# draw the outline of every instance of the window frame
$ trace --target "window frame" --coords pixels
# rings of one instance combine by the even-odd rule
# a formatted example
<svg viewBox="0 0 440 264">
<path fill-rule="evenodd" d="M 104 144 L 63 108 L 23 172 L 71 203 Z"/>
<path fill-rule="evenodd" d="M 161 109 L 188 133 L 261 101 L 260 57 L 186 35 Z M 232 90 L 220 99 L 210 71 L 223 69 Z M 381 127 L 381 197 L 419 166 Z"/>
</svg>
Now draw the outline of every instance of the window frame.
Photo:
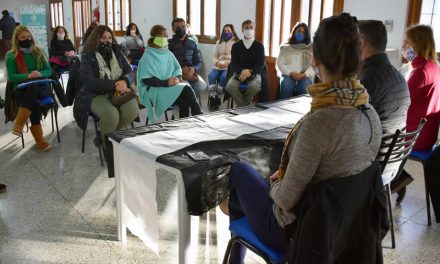
<svg viewBox="0 0 440 264">
<path fill-rule="evenodd" d="M 273 28 L 274 18 L 272 11 L 274 6 L 274 0 L 260 0 L 256 2 L 256 38 L 264 44 L 264 30 L 266 25 L 264 24 L 265 18 L 265 9 L 266 1 L 271 1 L 272 6 L 271 11 L 270 28 Z M 309 12 L 307 24 L 310 26 L 311 25 L 313 2 L 316 1 L 321 1 L 320 19 L 322 20 L 323 15 L 324 11 L 324 4 L 326 0 L 292 0 L 291 11 L 290 30 L 298 21 L 302 21 L 301 16 L 302 5 L 303 1 L 309 1 Z M 334 0 L 333 7 L 333 14 L 338 14 L 343 11 L 344 4 L 344 0 Z M 285 1 L 291 1 L 289 0 L 282 0 L 282 7 L 280 20 L 281 24 L 280 29 L 280 40 L 276 40 L 280 43 L 277 45 L 281 45 L 282 37 L 283 26 L 284 16 L 284 11 Z M 270 54 L 265 58 L 269 61 L 277 59 L 271 55 L 273 55 L 272 47 L 273 45 L 273 31 L 270 31 L 269 50 L 268 54 Z"/>
<path fill-rule="evenodd" d="M 59 26 L 64 26 L 64 7 L 63 0 L 49 0 L 49 2 L 50 26 L 51 30 L 53 30 L 56 26 L 61 25 Z M 54 17 L 55 23 L 55 24 L 56 25 L 52 24 L 52 16 L 55 16 L 56 14 L 57 13 L 53 14 L 52 12 L 52 8 L 51 10 L 52 3 L 53 4 L 58 7 L 59 6 L 55 4 L 61 4 L 61 14 L 59 14 L 59 12 L 57 17 Z M 56 22 L 57 20 L 58 22 L 57 24 Z"/>
<path fill-rule="evenodd" d="M 205 0 L 200 0 L 201 4 L 200 5 L 200 18 L 201 34 L 197 34 L 195 35 L 200 43 L 205 44 L 215 44 L 219 37 L 220 30 L 221 8 L 221 0 L 216 0 L 216 18 L 215 35 L 208 35 L 204 34 L 205 28 Z M 186 0 L 186 17 L 183 18 L 187 23 L 191 25 L 191 19 L 190 15 L 191 9 L 191 5 L 190 0 Z M 177 0 L 173 0 L 173 19 L 177 17 Z"/>
<path fill-rule="evenodd" d="M 120 37 L 124 36 L 126 33 L 123 23 L 124 19 L 123 18 L 124 11 L 123 13 L 123 1 L 125 0 L 120 0 L 120 16 L 121 26 L 121 30 L 115 30 L 114 27 L 115 24 L 113 22 L 113 28 L 111 28 L 113 32 L 114 35 Z M 113 8 L 112 7 L 113 13 L 113 21 L 115 21 L 114 2 L 116 0 L 106 0 L 104 1 L 105 9 L 105 24 L 108 25 L 108 2 L 111 1 Z M 131 23 L 132 19 L 131 12 L 131 0 L 127 0 L 128 2 L 128 8 L 127 6 L 128 12 L 128 23 Z"/>
</svg>

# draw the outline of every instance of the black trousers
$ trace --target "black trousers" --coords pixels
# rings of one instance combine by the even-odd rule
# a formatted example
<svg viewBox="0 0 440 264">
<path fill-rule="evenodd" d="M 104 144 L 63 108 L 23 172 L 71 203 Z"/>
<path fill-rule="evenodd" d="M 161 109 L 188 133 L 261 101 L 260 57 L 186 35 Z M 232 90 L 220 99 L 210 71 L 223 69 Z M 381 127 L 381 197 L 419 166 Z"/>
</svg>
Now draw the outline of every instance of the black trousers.
<svg viewBox="0 0 440 264">
<path fill-rule="evenodd" d="M 180 118 L 189 116 L 189 111 L 191 108 L 191 114 L 193 115 L 197 115 L 202 114 L 202 111 L 199 103 L 192 88 L 188 85 L 183 88 L 183 89 L 181 93 L 177 99 L 176 100 L 177 105 L 178 103 L 179 109 L 179 116 Z"/>
<path fill-rule="evenodd" d="M 41 99 L 50 96 L 50 88 L 46 85 L 31 85 L 27 87 L 22 89 L 16 89 L 15 91 L 20 107 L 24 107 L 31 111 L 30 119 L 32 125 L 40 124 L 41 116 L 41 112 L 40 105 L 37 99 Z"/>
<path fill-rule="evenodd" d="M 440 223 L 440 148 L 437 148 L 426 163 L 425 166 L 425 174 L 428 190 L 430 194 L 432 204 L 437 224 Z"/>
</svg>

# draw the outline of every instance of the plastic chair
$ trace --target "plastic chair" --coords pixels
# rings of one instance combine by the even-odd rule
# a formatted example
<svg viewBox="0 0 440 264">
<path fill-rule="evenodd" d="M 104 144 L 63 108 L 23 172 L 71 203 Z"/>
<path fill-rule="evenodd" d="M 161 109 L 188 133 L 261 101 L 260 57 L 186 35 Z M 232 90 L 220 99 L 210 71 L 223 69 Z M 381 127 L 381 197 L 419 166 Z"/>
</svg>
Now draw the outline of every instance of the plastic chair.
<svg viewBox="0 0 440 264">
<path fill-rule="evenodd" d="M 103 157 L 103 152 L 101 144 L 101 134 L 99 124 L 99 118 L 97 115 L 90 111 L 89 114 L 90 117 L 92 117 L 94 124 L 97 141 L 99 154 L 101 167 L 102 166 L 104 166 Z M 85 145 L 85 143 L 86 129 L 83 130 L 82 141 L 82 153 L 84 153 Z"/>
<path fill-rule="evenodd" d="M 278 263 L 282 263 L 284 253 L 276 250 L 274 250 L 267 246 L 258 239 L 250 226 L 246 217 L 243 217 L 238 219 L 231 222 L 229 228 L 232 234 L 232 237 L 229 242 L 227 247 L 223 261 L 223 264 L 227 264 L 229 260 L 230 252 L 231 254 L 232 247 L 235 243 L 239 243 L 252 251 L 259 256 L 264 259 L 266 263 L 273 264 Z"/>
<path fill-rule="evenodd" d="M 390 183 L 394 177 L 382 174 L 387 164 L 401 162 L 401 163 L 397 172 L 395 175 L 399 175 L 416 142 L 421 130 L 426 122 L 426 119 L 423 118 L 420 123 L 418 127 L 415 131 L 405 133 L 400 130 L 396 130 L 395 134 L 386 136 L 382 138 L 382 142 L 379 150 L 387 150 L 385 151 L 379 151 L 376 159 L 381 165 L 382 180 L 386 190 L 387 196 L 388 211 L 390 224 L 391 236 L 392 244 L 392 248 L 395 248 L 395 239 L 393 218 L 391 204 L 391 194 Z"/>
<path fill-rule="evenodd" d="M 424 175 L 425 192 L 426 198 L 427 218 L 428 222 L 428 226 L 431 226 L 431 210 L 430 205 L 431 205 L 428 188 L 426 178 L 426 172 L 425 167 L 426 163 L 434 152 L 439 146 L 438 145 L 434 145 L 430 151 L 419 151 L 415 150 L 410 153 L 409 159 L 419 162 L 423 165 Z"/>
<path fill-rule="evenodd" d="M 54 127 L 56 128 L 57 139 L 58 143 L 60 143 L 60 139 L 58 122 L 57 115 L 58 104 L 57 104 L 53 95 L 53 91 L 51 85 L 51 95 L 44 98 L 37 100 L 40 105 L 40 106 L 49 108 L 50 110 L 51 115 L 52 133 L 54 132 Z M 25 89 L 30 85 L 50 85 L 55 81 L 51 79 L 37 79 L 35 80 L 31 80 L 17 85 L 17 89 Z M 22 136 L 22 146 L 24 149 L 24 142 L 23 133 Z M 55 122 L 55 126 L 54 126 L 54 120 Z"/>
</svg>

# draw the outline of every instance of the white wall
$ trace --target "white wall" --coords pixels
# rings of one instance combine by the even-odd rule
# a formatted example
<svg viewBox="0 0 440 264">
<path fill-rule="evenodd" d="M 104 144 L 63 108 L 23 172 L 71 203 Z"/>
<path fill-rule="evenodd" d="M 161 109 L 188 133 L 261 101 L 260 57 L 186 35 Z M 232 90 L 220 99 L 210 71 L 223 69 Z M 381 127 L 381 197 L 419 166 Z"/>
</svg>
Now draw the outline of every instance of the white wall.
<svg viewBox="0 0 440 264">
<path fill-rule="evenodd" d="M 344 11 L 349 13 L 355 16 L 359 19 L 393 20 L 393 27 L 392 31 L 388 33 L 388 48 L 400 50 L 401 44 L 402 46 L 403 37 L 406 27 L 408 0 L 367 0 L 369 1 L 361 0 L 350 0 L 348 1 L 344 1 Z M 398 58 L 396 63 L 400 65 L 399 58 Z"/>
</svg>

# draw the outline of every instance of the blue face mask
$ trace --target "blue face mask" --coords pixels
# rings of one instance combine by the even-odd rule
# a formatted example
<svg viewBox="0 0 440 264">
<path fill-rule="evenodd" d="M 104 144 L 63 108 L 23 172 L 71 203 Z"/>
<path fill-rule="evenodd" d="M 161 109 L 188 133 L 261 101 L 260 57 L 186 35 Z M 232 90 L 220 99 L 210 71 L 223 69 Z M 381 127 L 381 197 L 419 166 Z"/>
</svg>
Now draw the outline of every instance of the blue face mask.
<svg viewBox="0 0 440 264">
<path fill-rule="evenodd" d="M 295 40 L 298 42 L 303 42 L 305 38 L 304 34 L 297 32 L 295 34 Z"/>
</svg>

